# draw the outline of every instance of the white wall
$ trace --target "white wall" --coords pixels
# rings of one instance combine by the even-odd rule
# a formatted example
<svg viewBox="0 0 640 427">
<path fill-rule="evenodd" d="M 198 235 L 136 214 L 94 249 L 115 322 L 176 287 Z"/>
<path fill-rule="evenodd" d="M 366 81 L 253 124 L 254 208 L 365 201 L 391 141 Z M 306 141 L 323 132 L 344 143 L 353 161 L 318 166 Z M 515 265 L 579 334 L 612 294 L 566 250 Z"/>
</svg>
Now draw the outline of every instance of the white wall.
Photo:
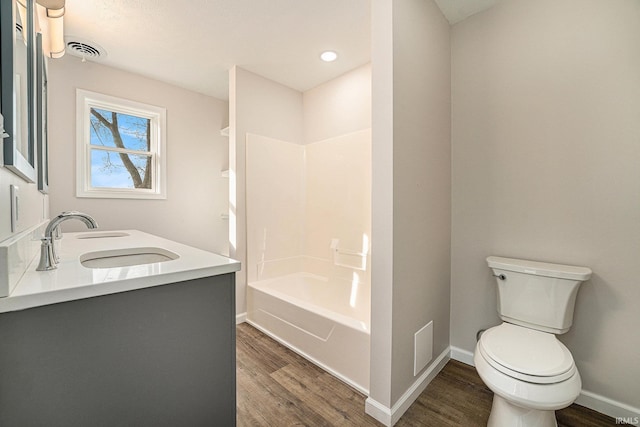
<svg viewBox="0 0 640 427">
<path fill-rule="evenodd" d="M 636 0 L 541 0 L 503 2 L 452 27 L 453 169 L 453 203 L 451 343 L 473 352 L 476 330 L 500 323 L 496 313 L 496 285 L 484 260 L 488 254 L 588 266 L 595 275 L 579 289 L 573 328 L 560 338 L 572 352 L 583 381 L 583 389 L 640 409 L 640 317 L 638 311 L 640 300 L 640 118 L 640 3 Z"/>
<path fill-rule="evenodd" d="M 304 252 L 310 264 L 315 263 L 322 272 L 322 264 L 333 266 L 331 273 L 324 273 L 332 277 L 338 277 L 350 280 L 355 272 L 362 282 L 369 284 L 370 262 L 369 256 L 371 235 L 371 132 L 368 129 L 305 145 L 305 171 Z M 332 239 L 337 239 L 337 251 L 331 251 Z M 363 256 L 349 255 L 354 252 Z"/>
<path fill-rule="evenodd" d="M 434 2 L 422 0 L 378 0 L 373 2 L 373 218 L 372 327 L 371 398 L 390 410 L 419 378 L 413 375 L 414 334 L 430 321 L 434 321 L 433 359 L 449 347 L 450 223 L 450 58 L 449 25 Z"/>
<path fill-rule="evenodd" d="M 301 271 L 301 257 L 303 250 L 305 226 L 304 215 L 305 177 L 304 146 L 248 133 L 246 140 L 246 175 L 247 243 L 247 259 L 246 266 L 248 283 L 267 278 L 289 274 Z"/>
<path fill-rule="evenodd" d="M 394 236 L 393 223 L 393 115 L 394 111 L 393 104 L 393 2 L 389 0 L 372 0 L 372 245 L 371 294 L 371 329 L 370 390 L 369 397 L 390 411 L 393 403 L 391 394 L 393 338 L 392 332 L 393 320 L 393 240 Z M 367 412 L 371 414 L 368 407 Z"/>
<path fill-rule="evenodd" d="M 360 281 L 368 284 L 370 228 L 371 162 L 371 138 L 369 129 L 303 146 L 253 134 L 247 135 L 246 176 L 247 233 L 247 274 L 248 282 L 304 271 L 327 277 L 352 280 L 356 273 Z M 338 251 L 335 255 L 331 248 L 332 239 L 338 239 Z M 365 256 L 355 256 L 350 252 L 363 252 Z"/>
<path fill-rule="evenodd" d="M 340 238 L 340 249 L 370 252 L 371 224 L 371 64 L 366 64 L 303 93 L 304 133 L 306 148 L 306 172 L 305 245 L 305 254 L 308 258 L 334 263 L 329 248 L 332 238 Z M 370 283 L 371 259 L 370 253 L 367 258 L 367 272 L 355 271 L 366 283 Z M 352 270 L 336 268 L 331 274 L 348 274 L 351 278 Z M 345 257 L 344 261 L 350 266 L 359 259 Z M 308 265 L 312 272 L 314 266 Z"/>
<path fill-rule="evenodd" d="M 227 102 L 134 74 L 91 62 L 82 63 L 78 58 L 67 55 L 63 59 L 50 61 L 49 73 L 50 107 L 50 195 L 52 216 L 64 210 L 78 210 L 91 214 L 98 222 L 101 229 L 137 229 L 204 249 L 225 254 L 228 249 L 228 222 L 219 216 L 228 210 L 228 180 L 221 177 L 220 170 L 227 165 L 227 139 L 221 136 L 219 130 L 227 123 Z M 76 128 L 75 111 L 76 87 L 167 108 L 167 200 L 92 199 L 75 197 L 75 140 Z M 64 228 L 78 230 L 83 226 L 70 223 Z"/>
<path fill-rule="evenodd" d="M 303 93 L 304 123 L 304 143 L 307 144 L 347 134 L 353 132 L 371 128 L 371 64 L 366 64 Z"/>
<path fill-rule="evenodd" d="M 246 135 L 249 133 L 288 142 L 300 144 L 303 138 L 302 127 L 302 93 L 235 66 L 230 71 L 229 78 L 230 84 L 229 91 L 229 164 L 231 178 L 229 184 L 230 210 L 230 256 L 242 262 L 242 270 L 236 274 L 236 314 L 246 313 L 247 247 L 246 199 L 245 194 L 246 182 L 245 178 L 246 168 Z"/>
</svg>

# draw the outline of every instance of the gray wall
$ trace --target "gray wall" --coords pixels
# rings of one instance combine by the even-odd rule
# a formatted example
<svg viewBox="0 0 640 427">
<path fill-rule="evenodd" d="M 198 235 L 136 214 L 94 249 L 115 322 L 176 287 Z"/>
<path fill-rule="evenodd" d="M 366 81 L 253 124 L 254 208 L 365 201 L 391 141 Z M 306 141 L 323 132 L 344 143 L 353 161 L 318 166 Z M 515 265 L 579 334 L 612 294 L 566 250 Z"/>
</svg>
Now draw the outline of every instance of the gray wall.
<svg viewBox="0 0 640 427">
<path fill-rule="evenodd" d="M 396 1 L 393 8 L 394 44 L 393 107 L 394 111 L 393 160 L 393 228 L 394 232 L 393 255 L 393 362 L 392 401 L 398 399 L 416 379 L 413 374 L 414 334 L 430 321 L 434 321 L 433 350 L 434 359 L 449 346 L 450 231 L 451 227 L 450 200 L 451 194 L 450 127 L 450 54 L 449 25 L 434 1 L 416 0 Z"/>
<path fill-rule="evenodd" d="M 449 25 L 433 0 L 381 0 L 373 3 L 373 141 L 372 320 L 371 398 L 390 408 L 418 378 L 413 375 L 414 334 L 430 321 L 434 322 L 433 359 L 449 347 L 450 221 L 450 60 Z"/>
<path fill-rule="evenodd" d="M 91 62 L 83 63 L 77 58 L 66 54 L 62 59 L 50 61 L 49 74 L 50 106 L 50 192 L 52 216 L 64 210 L 80 210 L 93 215 L 102 229 L 137 229 L 207 250 L 224 254 L 228 251 L 228 222 L 219 215 L 228 211 L 228 179 L 221 177 L 220 171 L 228 167 L 228 140 L 220 134 L 220 129 L 226 125 L 228 114 L 227 103 L 218 99 L 124 71 Z M 75 166 L 76 140 L 76 87 L 166 108 L 167 114 L 167 200 L 97 199 L 75 197 L 76 179 Z M 80 230 L 83 224 L 67 223 L 67 229 Z"/>
<path fill-rule="evenodd" d="M 474 351 L 476 330 L 500 323 L 496 313 L 496 285 L 484 261 L 488 254 L 588 266 L 595 272 L 591 280 L 580 287 L 572 331 L 559 338 L 570 348 L 583 379 L 583 389 L 640 408 L 640 333 L 639 301 L 640 253 L 640 3 L 636 0 L 540 0 L 532 1 L 507 1 L 452 27 L 453 178 L 452 293 L 451 344 L 468 351 Z"/>
</svg>

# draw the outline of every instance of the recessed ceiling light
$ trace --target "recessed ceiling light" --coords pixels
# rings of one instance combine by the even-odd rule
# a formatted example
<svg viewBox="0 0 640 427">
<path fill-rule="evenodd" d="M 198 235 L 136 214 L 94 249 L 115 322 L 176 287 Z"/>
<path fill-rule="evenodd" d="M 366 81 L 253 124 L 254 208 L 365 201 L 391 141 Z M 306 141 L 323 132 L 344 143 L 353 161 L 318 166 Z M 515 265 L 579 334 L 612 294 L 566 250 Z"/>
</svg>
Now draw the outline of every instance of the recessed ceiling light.
<svg viewBox="0 0 640 427">
<path fill-rule="evenodd" d="M 337 59 L 337 53 L 333 51 L 324 51 L 320 56 L 321 59 L 326 62 L 331 62 Z"/>
</svg>

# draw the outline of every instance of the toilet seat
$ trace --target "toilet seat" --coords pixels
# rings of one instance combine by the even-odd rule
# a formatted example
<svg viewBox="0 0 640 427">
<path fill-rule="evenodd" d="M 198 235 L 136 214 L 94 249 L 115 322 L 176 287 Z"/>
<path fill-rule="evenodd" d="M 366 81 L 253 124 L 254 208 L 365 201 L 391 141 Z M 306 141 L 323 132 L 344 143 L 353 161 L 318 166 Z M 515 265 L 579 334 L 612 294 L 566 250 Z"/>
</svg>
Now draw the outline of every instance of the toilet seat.
<svg viewBox="0 0 640 427">
<path fill-rule="evenodd" d="M 478 343 L 478 350 L 489 365 L 506 375 L 519 380 L 535 384 L 552 384 L 564 381 L 572 377 L 577 370 L 570 351 L 552 334 L 506 323 L 483 332 Z"/>
</svg>

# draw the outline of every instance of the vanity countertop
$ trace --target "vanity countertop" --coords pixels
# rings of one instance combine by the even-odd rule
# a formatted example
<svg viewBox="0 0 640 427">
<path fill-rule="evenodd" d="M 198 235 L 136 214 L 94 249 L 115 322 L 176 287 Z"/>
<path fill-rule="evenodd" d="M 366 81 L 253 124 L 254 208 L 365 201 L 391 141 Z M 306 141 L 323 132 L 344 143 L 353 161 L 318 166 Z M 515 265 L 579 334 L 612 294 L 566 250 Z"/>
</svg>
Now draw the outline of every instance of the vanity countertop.
<svg viewBox="0 0 640 427">
<path fill-rule="evenodd" d="M 100 231 L 64 234 L 57 247 L 60 260 L 57 269 L 46 271 L 35 271 L 39 261 L 39 255 L 35 257 L 22 277 L 8 297 L 0 298 L 0 313 L 20 310 L 57 303 L 123 292 L 239 271 L 241 262 L 225 257 L 136 230 L 125 230 L 114 232 Z M 161 248 L 179 255 L 179 258 L 163 262 L 122 267 L 100 268 L 87 268 L 80 263 L 81 255 L 94 251 L 116 250 L 141 247 Z M 118 237 L 98 237 L 110 233 Z"/>
</svg>

